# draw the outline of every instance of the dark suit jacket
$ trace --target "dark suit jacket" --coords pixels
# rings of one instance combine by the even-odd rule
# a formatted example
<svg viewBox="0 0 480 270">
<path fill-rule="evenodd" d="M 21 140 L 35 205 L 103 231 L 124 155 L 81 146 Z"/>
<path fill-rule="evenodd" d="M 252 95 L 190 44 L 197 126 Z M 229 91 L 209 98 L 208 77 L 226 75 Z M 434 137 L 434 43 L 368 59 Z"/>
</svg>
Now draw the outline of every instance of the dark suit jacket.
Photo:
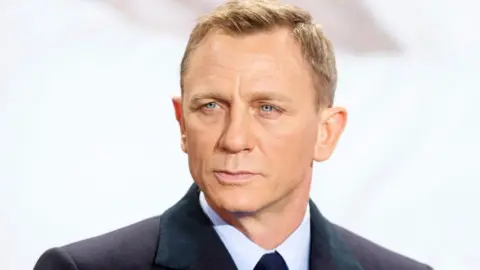
<svg viewBox="0 0 480 270">
<path fill-rule="evenodd" d="M 47 251 L 40 257 L 34 269 L 39 270 L 174 270 L 180 269 L 199 270 L 232 270 L 236 269 L 233 261 L 225 247 L 216 233 L 209 219 L 204 213 L 199 203 L 199 188 L 194 184 L 184 197 L 176 204 L 160 216 L 148 219 L 113 232 L 58 248 L 54 248 Z M 388 250 L 327 221 L 321 214 L 313 202 L 310 202 L 311 228 L 310 270 L 426 270 L 431 268 L 425 265 Z"/>
</svg>

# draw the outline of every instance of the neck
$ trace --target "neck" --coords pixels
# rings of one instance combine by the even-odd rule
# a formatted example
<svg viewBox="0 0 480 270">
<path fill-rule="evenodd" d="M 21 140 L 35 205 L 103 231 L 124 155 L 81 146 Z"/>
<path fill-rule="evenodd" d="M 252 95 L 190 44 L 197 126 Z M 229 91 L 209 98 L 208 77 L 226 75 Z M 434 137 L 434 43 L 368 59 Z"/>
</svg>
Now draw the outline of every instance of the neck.
<svg viewBox="0 0 480 270">
<path fill-rule="evenodd" d="M 284 241 L 298 228 L 304 219 L 309 200 L 311 178 L 309 177 L 288 195 L 253 213 L 243 214 L 233 213 L 216 209 L 217 213 L 228 223 L 236 228 L 258 245 L 267 250 L 272 250 L 276 248 Z"/>
</svg>

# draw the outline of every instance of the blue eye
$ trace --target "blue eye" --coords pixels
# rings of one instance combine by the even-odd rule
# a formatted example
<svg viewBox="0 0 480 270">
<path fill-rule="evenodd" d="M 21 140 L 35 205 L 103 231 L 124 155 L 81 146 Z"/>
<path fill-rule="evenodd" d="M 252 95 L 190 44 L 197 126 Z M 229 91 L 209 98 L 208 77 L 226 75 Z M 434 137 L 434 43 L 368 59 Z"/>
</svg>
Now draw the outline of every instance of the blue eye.
<svg viewBox="0 0 480 270">
<path fill-rule="evenodd" d="M 265 112 L 271 112 L 275 110 L 275 107 L 271 105 L 265 104 L 263 105 L 261 105 L 261 110 Z"/>
<path fill-rule="evenodd" d="M 214 102 L 210 102 L 204 105 L 206 107 L 204 108 L 211 109 L 215 109 L 217 106 L 218 105 Z"/>
</svg>

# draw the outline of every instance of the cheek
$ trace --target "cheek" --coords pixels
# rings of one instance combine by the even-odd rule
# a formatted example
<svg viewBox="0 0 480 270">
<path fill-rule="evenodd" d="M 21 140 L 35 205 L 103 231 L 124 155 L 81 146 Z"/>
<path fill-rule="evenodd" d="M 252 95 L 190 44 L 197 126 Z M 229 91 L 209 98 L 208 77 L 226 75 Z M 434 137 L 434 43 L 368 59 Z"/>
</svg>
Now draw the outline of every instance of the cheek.
<svg viewBox="0 0 480 270">
<path fill-rule="evenodd" d="M 306 121 L 297 117 L 283 121 L 262 123 L 257 130 L 260 134 L 259 138 L 262 140 L 265 138 L 264 142 L 275 147 L 275 148 L 295 149 L 304 147 L 313 149 L 316 139 L 318 133 L 317 124 L 315 121 Z"/>
<path fill-rule="evenodd" d="M 188 148 L 188 154 L 198 157 L 205 156 L 210 156 L 214 150 L 221 132 L 221 129 L 219 125 L 206 125 L 202 123 L 195 123 L 193 121 L 185 125 L 186 129 L 185 128 L 186 141 Z"/>
<path fill-rule="evenodd" d="M 294 167 L 298 167 L 304 164 L 309 165 L 313 158 L 315 144 L 317 133 L 317 129 L 309 123 L 301 124 L 297 123 L 289 126 L 278 126 L 266 127 L 258 134 L 259 142 L 259 147 L 262 152 L 272 160 L 273 166 L 290 170 Z"/>
<path fill-rule="evenodd" d="M 203 172 L 208 166 L 210 158 L 212 154 L 212 150 L 215 144 L 213 141 L 213 136 L 210 135 L 212 131 L 195 129 L 191 127 L 186 128 L 186 141 L 188 152 L 189 167 L 193 178 L 197 181 L 201 181 Z"/>
</svg>

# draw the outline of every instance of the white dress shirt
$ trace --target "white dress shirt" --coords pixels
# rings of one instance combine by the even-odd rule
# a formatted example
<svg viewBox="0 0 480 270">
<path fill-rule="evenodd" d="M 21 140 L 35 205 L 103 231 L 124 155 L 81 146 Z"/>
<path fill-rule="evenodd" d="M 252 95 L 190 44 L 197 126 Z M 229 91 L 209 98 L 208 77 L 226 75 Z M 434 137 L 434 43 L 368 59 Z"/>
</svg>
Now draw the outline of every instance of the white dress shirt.
<svg viewBox="0 0 480 270">
<path fill-rule="evenodd" d="M 310 217 L 309 208 L 308 206 L 303 220 L 299 227 L 281 244 L 275 250 L 266 250 L 255 243 L 234 227 L 225 222 L 208 204 L 203 193 L 200 193 L 200 203 L 203 210 L 212 222 L 217 233 L 221 239 L 239 270 L 253 270 L 255 266 L 264 254 L 276 251 L 282 256 L 286 263 L 289 270 L 309 270 L 310 241 Z"/>
</svg>

